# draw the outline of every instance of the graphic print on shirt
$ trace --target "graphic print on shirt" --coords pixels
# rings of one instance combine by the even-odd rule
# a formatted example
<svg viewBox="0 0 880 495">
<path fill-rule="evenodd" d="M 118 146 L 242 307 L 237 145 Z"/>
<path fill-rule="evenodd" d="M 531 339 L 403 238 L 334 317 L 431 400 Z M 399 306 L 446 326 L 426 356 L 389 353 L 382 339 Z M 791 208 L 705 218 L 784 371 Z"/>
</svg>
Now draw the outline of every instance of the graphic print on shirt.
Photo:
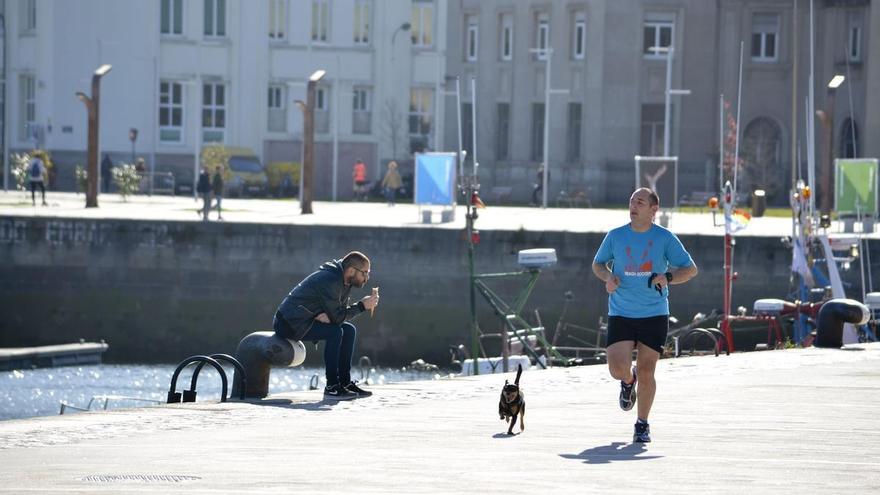
<svg viewBox="0 0 880 495">
<path fill-rule="evenodd" d="M 626 246 L 625 250 L 627 258 L 627 261 L 624 268 L 624 276 L 649 276 L 653 271 L 653 266 L 652 261 L 649 257 L 650 250 L 653 246 L 653 241 L 649 240 L 646 247 L 643 252 L 638 264 L 632 256 L 632 246 Z"/>
</svg>

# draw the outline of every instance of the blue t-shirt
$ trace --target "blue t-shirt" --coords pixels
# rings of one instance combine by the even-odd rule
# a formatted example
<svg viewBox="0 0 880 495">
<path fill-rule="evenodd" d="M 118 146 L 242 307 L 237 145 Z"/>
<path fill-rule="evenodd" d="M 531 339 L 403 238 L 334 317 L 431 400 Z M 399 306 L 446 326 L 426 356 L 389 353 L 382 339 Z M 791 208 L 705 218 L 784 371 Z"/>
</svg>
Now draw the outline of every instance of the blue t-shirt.
<svg viewBox="0 0 880 495">
<path fill-rule="evenodd" d="M 647 232 L 636 232 L 628 224 L 612 230 L 605 237 L 594 258 L 595 263 L 610 265 L 611 272 L 620 279 L 620 284 L 616 291 L 609 296 L 609 316 L 620 316 L 632 318 L 642 318 L 669 314 L 668 297 L 668 288 L 664 288 L 661 296 L 655 288 L 648 286 L 649 276 L 653 273 L 661 274 L 670 271 L 670 267 L 685 267 L 693 265 L 693 260 L 680 241 L 672 232 L 654 223 Z"/>
</svg>

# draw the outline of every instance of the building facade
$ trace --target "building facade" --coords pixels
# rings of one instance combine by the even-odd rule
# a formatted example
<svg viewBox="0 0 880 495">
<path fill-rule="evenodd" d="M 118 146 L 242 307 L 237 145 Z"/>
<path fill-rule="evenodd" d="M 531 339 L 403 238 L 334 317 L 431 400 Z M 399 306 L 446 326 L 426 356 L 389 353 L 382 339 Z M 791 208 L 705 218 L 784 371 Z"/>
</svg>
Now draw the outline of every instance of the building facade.
<svg viewBox="0 0 880 495">
<path fill-rule="evenodd" d="M 315 195 L 317 199 L 350 198 L 352 165 L 357 158 L 365 159 L 371 180 L 381 177 L 382 165 L 391 159 L 406 160 L 413 150 L 439 146 L 442 136 L 435 130 L 444 123 L 437 96 L 445 69 L 447 0 L 150 0 L 7 0 L 3 2 L 5 69 L 5 140 L 7 153 L 41 147 L 49 150 L 58 166 L 55 188 L 73 190 L 75 164 L 85 164 L 87 125 L 86 107 L 75 96 L 80 91 L 89 94 L 92 71 L 103 64 L 112 64 L 112 70 L 101 80 L 100 149 L 116 162 L 131 162 L 134 155 L 143 158 L 158 171 L 172 171 L 179 183 L 192 183 L 198 149 L 213 142 L 253 151 L 264 163 L 301 161 L 303 120 L 295 101 L 306 99 L 306 80 L 318 68 L 327 71 L 317 90 Z M 138 129 L 136 141 L 130 139 L 130 129 Z"/>
<path fill-rule="evenodd" d="M 810 66 L 810 0 L 643 0 L 639 2 L 466 0 L 449 3 L 448 73 L 477 81 L 477 154 L 484 195 L 527 200 L 544 153 L 544 125 L 549 125 L 550 198 L 567 197 L 580 190 L 594 203 L 619 203 L 627 199 L 635 183 L 635 156 L 678 156 L 678 194 L 718 190 L 721 133 L 737 130 L 724 120 L 736 116 L 740 51 L 743 47 L 740 147 L 743 191 L 765 188 L 772 203 L 786 204 L 794 163 L 802 164 L 794 172 L 806 176 L 806 104 Z M 870 37 L 880 22 L 880 10 L 867 0 L 814 0 L 815 109 L 823 110 L 831 103 L 826 85 L 835 74 L 846 75 L 846 81 L 838 90 L 833 112 L 834 156 L 880 156 L 879 41 Z M 672 48 L 670 88 L 689 90 L 689 94 L 670 96 L 669 151 L 665 150 L 667 49 Z M 464 147 L 473 155 L 471 92 L 464 92 Z M 821 122 L 815 123 L 817 171 L 827 154 Z M 447 142 L 458 135 L 454 119 L 447 119 Z M 545 90 L 547 65 L 551 66 L 549 99 Z M 548 98 L 550 107 L 548 123 L 544 116 Z M 447 104 L 447 116 L 456 109 Z"/>
</svg>

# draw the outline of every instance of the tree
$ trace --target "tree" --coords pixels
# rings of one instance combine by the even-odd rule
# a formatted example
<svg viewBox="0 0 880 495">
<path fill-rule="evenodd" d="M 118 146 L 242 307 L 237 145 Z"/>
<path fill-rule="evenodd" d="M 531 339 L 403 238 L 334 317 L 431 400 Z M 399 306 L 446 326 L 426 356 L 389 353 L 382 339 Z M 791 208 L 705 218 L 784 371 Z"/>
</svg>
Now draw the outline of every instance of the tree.
<svg viewBox="0 0 880 495">
<path fill-rule="evenodd" d="M 396 100 L 390 99 L 385 102 L 383 110 L 383 122 L 384 120 L 383 130 L 391 144 L 392 158 L 397 159 L 401 157 L 401 148 L 406 140 L 406 119 Z"/>
</svg>

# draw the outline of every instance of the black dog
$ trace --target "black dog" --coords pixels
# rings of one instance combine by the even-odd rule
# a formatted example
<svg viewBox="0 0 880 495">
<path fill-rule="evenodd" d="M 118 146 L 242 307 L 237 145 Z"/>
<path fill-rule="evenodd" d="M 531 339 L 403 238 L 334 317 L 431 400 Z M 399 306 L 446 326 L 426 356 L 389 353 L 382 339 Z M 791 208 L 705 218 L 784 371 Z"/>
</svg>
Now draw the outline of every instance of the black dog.
<svg viewBox="0 0 880 495">
<path fill-rule="evenodd" d="M 506 380 L 502 390 L 499 405 L 499 411 L 500 419 L 509 422 L 508 435 L 513 435 L 513 428 L 516 422 L 517 415 L 519 417 L 521 433 L 524 429 L 524 425 L 525 403 L 523 394 L 519 387 L 519 382 L 522 371 L 522 366 L 518 364 L 517 374 L 513 385 Z"/>
</svg>

